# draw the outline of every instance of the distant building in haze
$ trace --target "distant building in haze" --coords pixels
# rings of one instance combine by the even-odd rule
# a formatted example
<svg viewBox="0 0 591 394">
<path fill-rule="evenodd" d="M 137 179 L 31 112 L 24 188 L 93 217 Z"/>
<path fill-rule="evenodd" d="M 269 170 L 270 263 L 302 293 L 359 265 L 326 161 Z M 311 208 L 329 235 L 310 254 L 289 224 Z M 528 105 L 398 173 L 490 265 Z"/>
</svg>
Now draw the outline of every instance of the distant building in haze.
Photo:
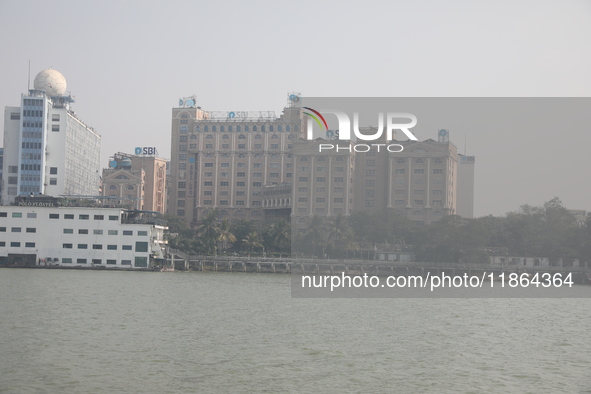
<svg viewBox="0 0 591 394">
<path fill-rule="evenodd" d="M 457 189 L 458 187 L 457 204 L 457 214 L 465 218 L 474 218 L 474 182 L 475 156 L 466 156 L 458 153 L 458 181 Z"/>
<path fill-rule="evenodd" d="M 166 172 L 167 160 L 151 155 L 134 155 L 122 153 L 116 153 L 109 161 L 110 167 L 103 170 L 102 179 L 102 195 L 110 198 L 103 201 L 108 206 L 110 201 L 118 206 L 122 206 L 127 208 L 165 213 L 166 209 Z"/>
</svg>

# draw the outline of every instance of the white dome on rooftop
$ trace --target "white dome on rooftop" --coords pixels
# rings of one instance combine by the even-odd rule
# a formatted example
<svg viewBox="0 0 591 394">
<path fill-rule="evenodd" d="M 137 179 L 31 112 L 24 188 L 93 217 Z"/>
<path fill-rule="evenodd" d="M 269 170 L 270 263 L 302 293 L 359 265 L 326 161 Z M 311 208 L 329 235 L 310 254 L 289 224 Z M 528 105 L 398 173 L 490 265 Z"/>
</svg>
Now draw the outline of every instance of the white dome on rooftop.
<svg viewBox="0 0 591 394">
<path fill-rule="evenodd" d="M 48 96 L 63 96 L 66 92 L 67 85 L 65 77 L 58 71 L 50 68 L 41 71 L 37 75 L 34 80 L 34 88 L 38 90 L 44 90 Z"/>
</svg>

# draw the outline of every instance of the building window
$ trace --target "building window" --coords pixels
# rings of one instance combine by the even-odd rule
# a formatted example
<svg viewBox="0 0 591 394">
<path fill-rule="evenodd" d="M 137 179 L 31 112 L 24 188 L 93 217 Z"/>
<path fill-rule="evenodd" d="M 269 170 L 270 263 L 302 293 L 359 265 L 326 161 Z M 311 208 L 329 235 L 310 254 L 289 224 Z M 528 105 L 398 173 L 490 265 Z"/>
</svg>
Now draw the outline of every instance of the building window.
<svg viewBox="0 0 591 394">
<path fill-rule="evenodd" d="M 57 185 L 57 178 L 50 178 L 50 180 L 49 184 L 52 185 Z"/>
<path fill-rule="evenodd" d="M 64 219 L 74 219 L 74 214 L 64 214 Z"/>
<path fill-rule="evenodd" d="M 253 187 L 260 187 L 262 186 L 262 182 L 253 182 Z"/>
<path fill-rule="evenodd" d="M 104 215 L 94 215 L 94 220 L 104 220 Z"/>
<path fill-rule="evenodd" d="M 106 264 L 113 265 L 117 264 L 116 263 L 116 260 L 111 259 L 107 259 L 106 262 Z"/>
<path fill-rule="evenodd" d="M 59 132 L 60 130 L 60 126 L 59 124 L 57 125 L 52 125 L 52 132 Z"/>
<path fill-rule="evenodd" d="M 186 182 L 182 181 L 178 182 L 178 188 L 186 188 Z"/>
<path fill-rule="evenodd" d="M 109 220 L 118 220 L 119 216 L 117 215 L 109 215 Z"/>
<path fill-rule="evenodd" d="M 221 181 L 220 184 L 220 186 L 224 187 L 225 186 L 229 186 L 229 182 L 227 181 Z"/>
<path fill-rule="evenodd" d="M 94 229 L 93 232 L 94 235 L 103 235 L 103 230 L 101 229 Z"/>
<path fill-rule="evenodd" d="M 11 232 L 16 232 L 20 233 L 22 229 L 19 227 L 12 227 L 11 230 Z"/>
<path fill-rule="evenodd" d="M 415 195 L 423 195 L 423 190 L 414 190 L 413 193 Z"/>
<path fill-rule="evenodd" d="M 118 230 L 108 230 L 108 235 L 118 235 Z"/>
<path fill-rule="evenodd" d="M 433 195 L 443 195 L 443 190 L 433 190 Z"/>
<path fill-rule="evenodd" d="M 375 170 L 366 170 L 366 176 L 375 176 Z"/>
<path fill-rule="evenodd" d="M 397 168 L 395 171 L 396 174 L 405 174 L 405 169 L 403 168 Z"/>
<path fill-rule="evenodd" d="M 344 178 L 342 177 L 335 177 L 334 180 L 335 183 L 340 183 L 344 182 Z"/>
<path fill-rule="evenodd" d="M 443 169 L 433 169 L 433 174 L 443 174 Z"/>
<path fill-rule="evenodd" d="M 122 234 L 125 236 L 131 236 L 133 235 L 133 231 L 131 230 L 123 230 Z"/>
<path fill-rule="evenodd" d="M 79 220 L 89 220 L 89 215 L 84 214 L 80 214 L 79 216 Z"/>
<path fill-rule="evenodd" d="M 237 182 L 237 186 L 239 187 L 243 187 L 245 186 L 245 182 L 241 181 L 242 182 Z"/>
<path fill-rule="evenodd" d="M 326 182 L 326 178 L 324 177 L 317 177 L 316 180 L 318 182 Z"/>
<path fill-rule="evenodd" d="M 107 250 L 117 250 L 117 245 L 113 245 L 111 244 L 112 245 L 107 245 Z"/>
<path fill-rule="evenodd" d="M 333 202 L 334 201 L 336 203 L 343 203 L 343 198 L 334 198 Z"/>
<path fill-rule="evenodd" d="M 19 242 L 11 242 L 10 245 L 12 247 L 20 247 L 21 243 Z"/>
<path fill-rule="evenodd" d="M 135 243 L 135 252 L 148 252 L 148 242 L 139 242 L 139 241 Z"/>
<path fill-rule="evenodd" d="M 147 268 L 148 264 L 148 262 L 147 257 L 141 257 L 137 256 L 139 257 L 135 257 L 134 266 L 136 267 L 143 268 Z"/>
<path fill-rule="evenodd" d="M 415 200 L 413 201 L 414 205 L 423 205 L 423 200 Z"/>
<path fill-rule="evenodd" d="M 132 245 L 122 245 L 122 250 L 132 250 Z"/>
<path fill-rule="evenodd" d="M 103 249 L 102 244 L 93 244 L 93 249 L 96 250 L 101 250 Z"/>
</svg>

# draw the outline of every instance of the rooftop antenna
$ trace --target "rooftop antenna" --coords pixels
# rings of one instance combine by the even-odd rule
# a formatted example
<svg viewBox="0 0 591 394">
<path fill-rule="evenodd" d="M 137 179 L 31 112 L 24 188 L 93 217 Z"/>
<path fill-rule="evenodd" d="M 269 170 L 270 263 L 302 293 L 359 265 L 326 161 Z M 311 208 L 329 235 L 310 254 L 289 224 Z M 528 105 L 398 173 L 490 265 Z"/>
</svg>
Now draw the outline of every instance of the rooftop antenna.
<svg viewBox="0 0 591 394">
<path fill-rule="evenodd" d="M 29 59 L 28 74 L 28 86 L 27 91 L 30 90 L 30 63 L 31 63 Z"/>
<path fill-rule="evenodd" d="M 464 156 L 466 156 L 466 152 L 467 148 L 466 149 L 467 143 L 467 135 L 465 132 L 465 143 L 464 152 Z"/>
</svg>

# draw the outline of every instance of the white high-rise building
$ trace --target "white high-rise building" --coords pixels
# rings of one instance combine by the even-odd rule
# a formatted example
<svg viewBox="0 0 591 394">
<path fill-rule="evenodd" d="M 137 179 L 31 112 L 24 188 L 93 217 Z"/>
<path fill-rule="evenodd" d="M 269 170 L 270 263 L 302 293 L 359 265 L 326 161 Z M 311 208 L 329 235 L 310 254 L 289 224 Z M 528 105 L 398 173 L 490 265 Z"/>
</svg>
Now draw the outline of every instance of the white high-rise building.
<svg viewBox="0 0 591 394">
<path fill-rule="evenodd" d="M 99 195 L 100 175 L 100 155 L 101 137 L 91 128 L 78 119 L 70 105 L 73 101 L 70 95 L 66 95 L 66 80 L 62 74 L 52 69 L 47 69 L 40 72 L 34 80 L 34 88 L 26 95 L 21 95 L 21 107 L 5 107 L 4 140 L 4 168 L 2 180 L 2 205 L 12 204 L 17 195 L 43 194 L 52 196 Z"/>
</svg>

